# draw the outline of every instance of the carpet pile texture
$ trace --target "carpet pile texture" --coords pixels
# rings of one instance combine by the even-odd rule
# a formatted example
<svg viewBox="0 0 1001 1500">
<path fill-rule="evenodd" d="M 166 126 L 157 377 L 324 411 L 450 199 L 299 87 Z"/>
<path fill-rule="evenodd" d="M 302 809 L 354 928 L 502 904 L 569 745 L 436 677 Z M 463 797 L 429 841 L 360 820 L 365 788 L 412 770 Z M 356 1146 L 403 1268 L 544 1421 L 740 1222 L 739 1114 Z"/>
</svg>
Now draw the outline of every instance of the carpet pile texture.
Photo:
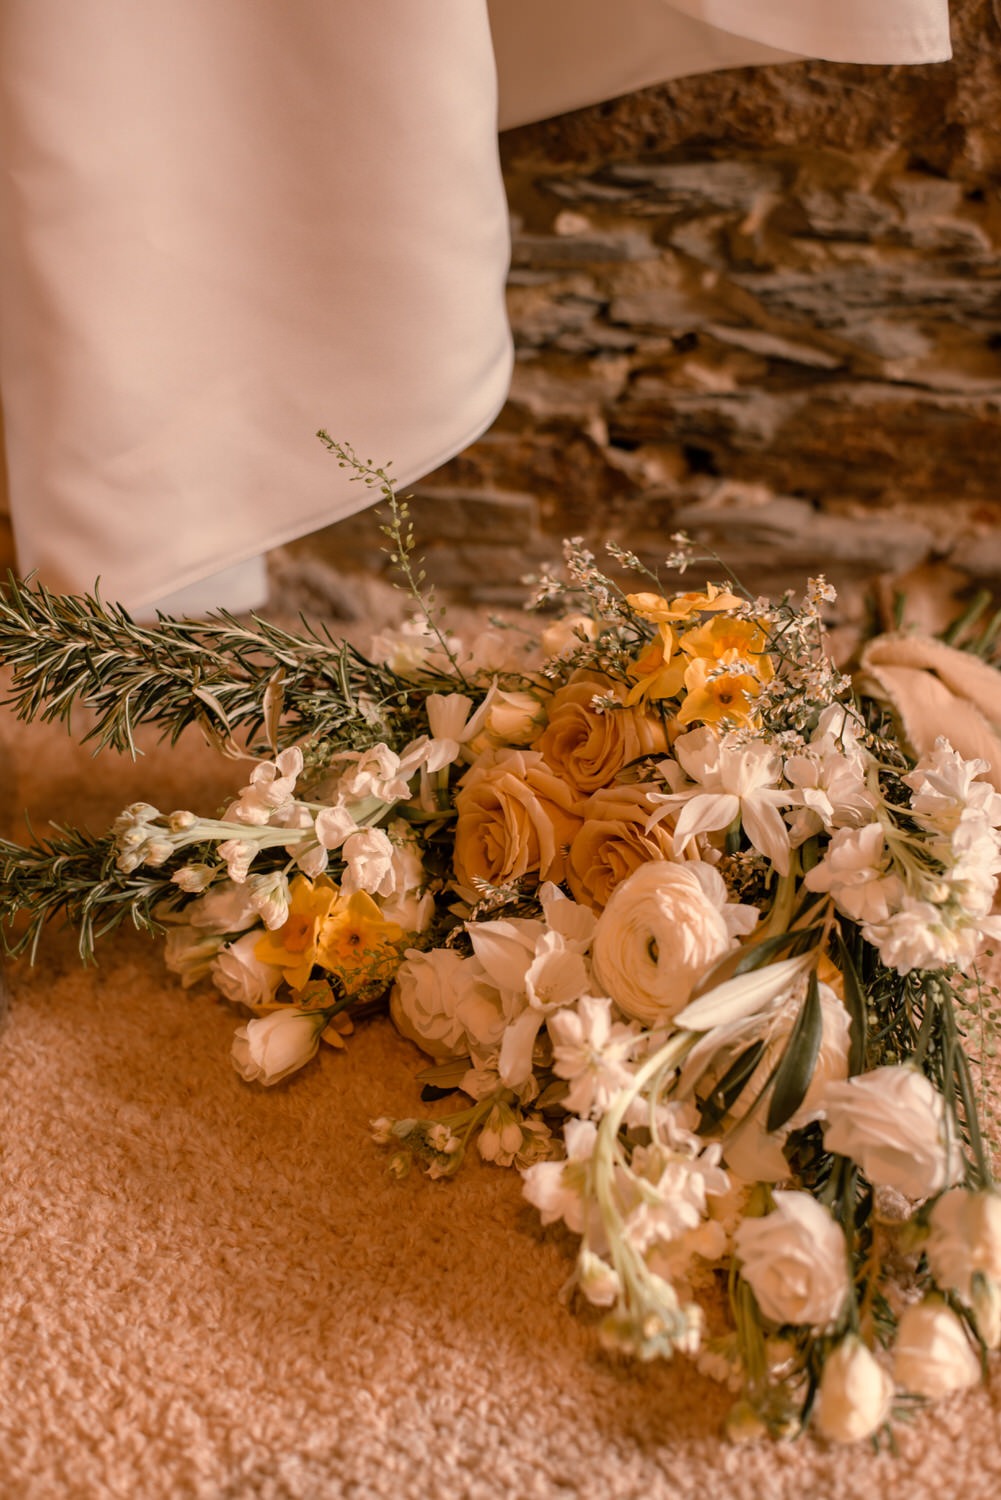
<svg viewBox="0 0 1001 1500">
<path fill-rule="evenodd" d="M 80 969 L 72 933 L 52 931 L 32 968 L 22 959 L 6 968 L 9 1003 L 0 1034 L 0 1128 L 2 1132 L 0 1407 L 0 1495 L 7 1500 L 311 1500 L 315 1499 L 490 1500 L 500 1497 L 589 1497 L 595 1500 L 839 1500 L 888 1492 L 896 1500 L 995 1500 L 1001 1492 L 1001 1379 L 898 1430 L 900 1455 L 827 1447 L 815 1441 L 728 1447 L 718 1434 L 730 1397 L 684 1363 L 631 1368 L 600 1353 L 593 1319 L 572 1313 L 558 1298 L 570 1269 L 569 1237 L 540 1227 L 515 1174 L 474 1162 L 452 1183 L 391 1179 L 367 1129 L 370 1117 L 415 1112 L 420 1055 L 379 1019 L 285 1084 L 269 1090 L 243 1084 L 227 1060 L 237 1016 L 205 987 L 185 993 L 163 967 L 156 943 L 125 930 L 104 944 L 98 968 Z M 5 717 L 0 736 L 4 828 L 23 838 L 23 814 L 101 829 L 128 800 L 216 810 L 239 774 L 190 737 L 173 753 L 153 746 L 140 762 L 80 749 L 56 728 L 18 726 Z"/>
</svg>

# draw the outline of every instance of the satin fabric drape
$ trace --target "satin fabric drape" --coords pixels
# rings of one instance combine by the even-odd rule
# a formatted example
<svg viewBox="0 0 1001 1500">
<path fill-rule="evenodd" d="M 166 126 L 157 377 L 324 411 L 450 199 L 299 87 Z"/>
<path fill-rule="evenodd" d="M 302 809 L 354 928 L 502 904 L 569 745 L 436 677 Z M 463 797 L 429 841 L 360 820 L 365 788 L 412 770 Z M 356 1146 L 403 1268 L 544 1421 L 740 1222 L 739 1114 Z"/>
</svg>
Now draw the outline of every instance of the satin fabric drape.
<svg viewBox="0 0 1001 1500">
<path fill-rule="evenodd" d="M 338 468 L 312 435 L 321 424 L 379 463 L 391 458 L 401 484 L 421 476 L 470 441 L 490 423 L 506 396 L 512 357 L 503 300 L 508 234 L 495 130 L 681 74 L 808 55 L 878 62 L 920 62 L 948 56 L 947 0 L 601 0 L 396 0 L 393 0 L 0 0 L 0 126 L 4 164 L 0 197 L 0 389 L 5 423 L 9 501 L 21 566 L 56 588 L 85 589 L 100 575 L 104 594 L 135 607 L 349 513 L 371 499 Z"/>
</svg>

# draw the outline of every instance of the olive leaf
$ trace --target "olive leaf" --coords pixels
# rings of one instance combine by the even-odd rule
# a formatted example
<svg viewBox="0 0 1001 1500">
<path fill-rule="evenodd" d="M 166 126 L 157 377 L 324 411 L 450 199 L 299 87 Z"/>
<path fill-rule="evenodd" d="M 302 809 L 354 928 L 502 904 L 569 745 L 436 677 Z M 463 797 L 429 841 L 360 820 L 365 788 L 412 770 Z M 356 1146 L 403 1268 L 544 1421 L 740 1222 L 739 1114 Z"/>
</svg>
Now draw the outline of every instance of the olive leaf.
<svg viewBox="0 0 1001 1500">
<path fill-rule="evenodd" d="M 776 1131 L 790 1119 L 803 1102 L 812 1079 L 823 1036 L 823 1017 L 816 970 L 811 972 L 806 994 L 777 1070 L 766 1119 L 766 1128 L 769 1133 Z"/>
<path fill-rule="evenodd" d="M 864 1070 L 867 1040 L 866 1002 L 860 978 L 840 928 L 837 933 L 839 965 L 844 979 L 844 1001 L 850 1017 L 849 1076 L 854 1076 Z"/>
</svg>

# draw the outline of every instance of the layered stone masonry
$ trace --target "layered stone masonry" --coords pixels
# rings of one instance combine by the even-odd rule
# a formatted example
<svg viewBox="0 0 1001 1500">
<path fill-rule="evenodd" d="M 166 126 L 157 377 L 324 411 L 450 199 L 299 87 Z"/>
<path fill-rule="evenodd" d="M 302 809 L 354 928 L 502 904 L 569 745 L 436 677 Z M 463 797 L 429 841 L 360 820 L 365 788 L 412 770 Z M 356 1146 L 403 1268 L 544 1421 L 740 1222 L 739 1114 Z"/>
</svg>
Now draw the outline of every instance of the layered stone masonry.
<svg viewBox="0 0 1001 1500">
<path fill-rule="evenodd" d="M 509 306 L 518 354 L 510 401 L 488 434 L 416 488 L 412 510 L 431 577 L 446 595 L 466 604 L 505 605 L 521 601 L 524 572 L 557 554 L 563 535 L 610 536 L 657 564 L 673 531 L 688 530 L 762 591 L 799 586 L 807 573 L 823 571 L 844 589 L 937 569 L 949 590 L 1001 579 L 1001 131 L 1001 30 L 994 4 L 967 0 L 954 10 L 956 61 L 933 68 L 880 70 L 804 64 L 686 80 L 509 134 L 503 148 L 513 227 Z M 386 563 L 375 519 L 369 512 L 333 527 L 303 548 L 336 564 L 381 573 Z"/>
</svg>

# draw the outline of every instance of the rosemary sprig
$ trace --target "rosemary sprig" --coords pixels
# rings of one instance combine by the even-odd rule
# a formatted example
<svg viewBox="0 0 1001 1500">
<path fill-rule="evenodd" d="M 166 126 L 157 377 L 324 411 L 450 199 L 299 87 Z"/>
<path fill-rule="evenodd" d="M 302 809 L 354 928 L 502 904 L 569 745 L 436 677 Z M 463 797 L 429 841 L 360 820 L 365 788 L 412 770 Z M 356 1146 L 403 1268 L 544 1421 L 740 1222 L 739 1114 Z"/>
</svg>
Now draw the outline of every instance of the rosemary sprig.
<svg viewBox="0 0 1001 1500">
<path fill-rule="evenodd" d="M 168 872 L 136 872 L 126 875 L 117 869 L 113 833 L 98 837 L 80 830 L 56 826 L 54 834 L 26 848 L 0 838 L 0 939 L 4 952 L 13 957 L 27 951 L 33 963 L 43 928 L 57 914 L 79 929 L 78 948 L 83 963 L 93 962 L 94 941 L 117 927 L 128 916 L 138 930 L 154 933 L 163 929 L 152 913 L 160 903 L 184 899 Z M 27 924 L 17 932 L 17 919 L 26 913 Z"/>
<path fill-rule="evenodd" d="M 247 624 L 223 610 L 200 622 L 161 616 L 151 625 L 139 625 L 122 606 L 106 604 L 97 593 L 65 597 L 10 575 L 0 593 L 0 658 L 11 672 L 11 689 L 3 703 L 24 720 L 64 721 L 69 729 L 74 704 L 85 706 L 95 718 L 81 740 L 136 755 L 134 729 L 141 723 L 157 724 L 173 744 L 190 724 L 198 724 L 219 747 L 238 754 L 232 735 L 239 726 L 252 738 L 265 726 L 275 749 L 308 735 L 354 746 L 370 743 L 394 727 L 397 734 L 407 735 L 409 687 L 387 669 L 370 663 L 357 649 L 302 619 L 299 635 L 254 616 Z"/>
</svg>

